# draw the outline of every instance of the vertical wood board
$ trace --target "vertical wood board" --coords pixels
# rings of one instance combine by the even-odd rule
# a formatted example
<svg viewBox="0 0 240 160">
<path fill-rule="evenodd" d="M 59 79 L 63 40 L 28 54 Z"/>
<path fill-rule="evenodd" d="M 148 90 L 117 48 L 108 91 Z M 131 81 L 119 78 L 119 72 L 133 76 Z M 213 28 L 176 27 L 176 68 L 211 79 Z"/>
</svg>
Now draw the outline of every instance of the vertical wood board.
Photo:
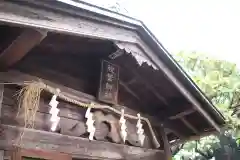
<svg viewBox="0 0 240 160">
<path fill-rule="evenodd" d="M 101 66 L 101 70 L 100 83 L 98 97 L 99 100 L 107 103 L 116 104 L 118 103 L 118 91 L 119 73 L 119 67 L 107 61 L 103 60 Z"/>
</svg>

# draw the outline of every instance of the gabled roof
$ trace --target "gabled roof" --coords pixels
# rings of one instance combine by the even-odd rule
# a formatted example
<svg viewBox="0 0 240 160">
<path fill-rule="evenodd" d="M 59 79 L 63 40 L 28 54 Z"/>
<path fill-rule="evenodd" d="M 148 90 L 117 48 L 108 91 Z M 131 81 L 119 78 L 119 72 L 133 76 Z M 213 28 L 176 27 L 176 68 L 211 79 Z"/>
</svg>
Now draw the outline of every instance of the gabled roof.
<svg viewBox="0 0 240 160">
<path fill-rule="evenodd" d="M 47 1 L 42 1 L 27 0 L 23 1 L 11 1 L 5 2 L 0 7 L 0 21 L 29 26 L 73 34 L 76 34 L 88 37 L 95 37 L 99 39 L 105 39 L 113 41 L 118 48 L 134 55 L 135 48 L 138 48 L 139 54 L 145 57 L 164 75 L 178 90 L 195 108 L 204 118 L 204 121 L 208 122 L 215 130 L 220 131 L 221 126 L 225 123 L 224 118 L 220 112 L 213 105 L 173 58 L 147 27 L 140 21 L 133 18 L 82 2 L 69 0 L 64 2 L 63 0 Z M 131 58 L 126 55 L 125 60 L 131 60 Z M 18 8 L 18 10 L 13 10 L 14 6 Z M 69 19 L 69 21 L 65 21 L 65 17 Z M 149 72 L 155 73 L 148 68 Z M 112 32 L 112 28 L 117 31 Z M 122 45 L 126 42 L 127 46 Z M 197 120 L 198 121 L 202 121 L 201 119 Z M 77 17 L 81 19 L 75 19 Z M 92 25 L 96 23 L 96 26 Z M 206 129 L 211 129 L 211 127 Z"/>
<path fill-rule="evenodd" d="M 164 47 L 154 35 L 147 27 L 143 22 L 137 19 L 118 13 L 99 7 L 79 0 L 74 1 L 70 0 L 56 0 L 56 1 L 65 3 L 72 6 L 77 7 L 88 12 L 96 14 L 95 16 L 104 16 L 105 18 L 109 18 L 113 20 L 120 21 L 124 23 L 132 25 L 137 26 L 137 30 L 136 30 L 143 39 L 157 54 L 169 68 L 171 71 L 175 73 L 175 75 L 178 79 L 190 93 L 201 105 L 201 107 L 209 113 L 214 121 L 216 121 L 220 126 L 224 124 L 224 117 L 219 111 L 209 100 L 206 96 L 201 90 L 193 81 L 182 68 L 174 59 L 171 55 Z"/>
</svg>

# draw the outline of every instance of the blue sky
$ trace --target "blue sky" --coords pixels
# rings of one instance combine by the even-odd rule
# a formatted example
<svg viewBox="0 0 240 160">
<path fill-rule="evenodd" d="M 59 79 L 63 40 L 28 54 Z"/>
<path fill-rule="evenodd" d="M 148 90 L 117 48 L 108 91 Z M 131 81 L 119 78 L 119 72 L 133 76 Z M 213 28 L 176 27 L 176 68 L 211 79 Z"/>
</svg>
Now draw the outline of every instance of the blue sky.
<svg viewBox="0 0 240 160">
<path fill-rule="evenodd" d="M 203 52 L 212 56 L 234 62 L 240 65 L 240 44 L 239 46 L 240 38 L 240 1 L 236 0 L 118 0 L 121 6 L 127 9 L 130 15 L 142 20 L 148 27 L 171 53 L 175 53 L 183 50 L 188 51 L 195 50 L 193 51 Z M 112 5 L 117 1 L 113 0 L 84 0 L 96 5 L 107 7 Z"/>
</svg>

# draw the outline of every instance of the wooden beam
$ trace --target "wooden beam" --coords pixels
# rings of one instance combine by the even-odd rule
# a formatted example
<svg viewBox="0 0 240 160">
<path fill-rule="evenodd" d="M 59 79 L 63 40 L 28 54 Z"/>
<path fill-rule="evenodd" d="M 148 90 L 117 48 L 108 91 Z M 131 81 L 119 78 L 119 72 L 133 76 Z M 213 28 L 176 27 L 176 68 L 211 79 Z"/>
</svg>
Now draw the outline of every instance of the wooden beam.
<svg viewBox="0 0 240 160">
<path fill-rule="evenodd" d="M 179 113 L 173 116 L 169 117 L 170 120 L 174 120 L 185 116 L 193 113 L 197 111 L 193 108 L 192 108 L 190 109 L 189 109 L 185 111 Z"/>
<path fill-rule="evenodd" d="M 164 144 L 164 148 L 165 160 L 172 160 L 171 146 L 170 146 L 167 136 L 163 127 L 163 124 L 161 128 L 160 126 L 160 131 Z"/>
<path fill-rule="evenodd" d="M 0 148 L 12 149 L 14 143 L 18 148 L 19 144 L 21 148 L 28 149 L 36 149 L 46 151 L 55 151 L 70 154 L 75 158 L 84 159 L 84 158 L 89 159 L 87 158 L 96 159 L 119 159 L 117 160 L 126 159 L 141 159 L 146 160 L 151 159 L 155 160 L 160 159 L 164 154 L 162 150 L 155 150 L 129 146 L 111 143 L 100 141 L 90 141 L 87 139 L 77 137 L 73 137 L 50 132 L 42 131 L 31 129 L 24 128 L 24 135 L 21 140 L 21 144 L 15 143 L 17 138 L 23 129 L 15 126 L 5 125 L 0 126 L 5 130 L 0 136 Z"/>
<path fill-rule="evenodd" d="M 198 134 L 199 133 L 197 129 L 191 124 L 183 117 L 181 117 L 180 120 L 190 129 L 196 134 Z"/>
<path fill-rule="evenodd" d="M 41 3 L 49 9 L 45 9 L 36 5 L 29 6 L 27 5 L 21 5 L 15 4 L 11 2 L 4 1 L 0 3 L 0 21 L 21 25 L 41 28 L 45 28 L 49 30 L 71 34 L 80 36 L 93 37 L 99 39 L 103 39 L 127 41 L 134 43 L 138 39 L 137 33 L 127 29 L 136 29 L 136 26 L 126 24 L 121 21 L 114 21 L 114 25 L 110 25 L 109 19 L 104 20 L 97 17 L 98 16 L 89 15 L 84 12 L 80 10 L 76 11 L 69 8 L 64 7 L 64 9 L 57 6 L 53 6 L 46 3 L 42 3 L 41 1 L 38 2 L 30 0 L 35 3 Z M 63 11 L 60 14 L 54 11 Z M 36 17 L 32 16 L 33 13 Z"/>
<path fill-rule="evenodd" d="M 32 48 L 38 44 L 46 37 L 47 33 L 48 32 L 42 31 L 40 31 L 32 29 L 25 29 L 21 34 L 21 35 L 16 38 L 12 43 L 12 44 L 7 47 L 0 55 L 0 68 L 5 68 L 9 67 L 13 65 L 25 56 Z"/>
<path fill-rule="evenodd" d="M 2 84 L 0 84 L 0 120 L 1 118 L 1 113 L 2 107 L 3 97 L 4 89 L 4 85 Z M 1 125 L 1 120 L 0 123 Z M 1 82 L 1 81 L 0 80 L 0 82 Z"/>
<path fill-rule="evenodd" d="M 129 85 L 134 83 L 138 80 L 135 78 L 133 78 L 126 83 L 128 85 Z"/>
<path fill-rule="evenodd" d="M 120 80 L 119 83 L 124 89 L 138 100 L 140 100 L 140 99 L 136 93 L 131 89 L 129 88 L 127 84 L 126 84 Z"/>
</svg>

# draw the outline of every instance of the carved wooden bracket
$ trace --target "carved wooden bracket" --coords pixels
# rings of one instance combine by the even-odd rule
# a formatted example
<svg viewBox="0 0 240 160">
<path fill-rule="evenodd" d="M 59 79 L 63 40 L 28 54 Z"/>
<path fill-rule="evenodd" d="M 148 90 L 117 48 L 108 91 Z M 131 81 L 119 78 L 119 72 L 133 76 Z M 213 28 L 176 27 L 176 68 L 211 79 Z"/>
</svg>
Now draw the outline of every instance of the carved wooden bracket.
<svg viewBox="0 0 240 160">
<path fill-rule="evenodd" d="M 59 114 L 60 118 L 60 121 L 56 132 L 61 134 L 70 136 L 87 138 L 88 132 L 87 132 L 85 115 L 86 109 L 61 101 L 58 106 L 60 110 Z M 93 115 L 94 117 L 96 130 L 94 138 L 100 141 L 106 141 L 116 143 L 123 143 L 123 142 L 120 136 L 120 132 L 119 119 L 120 117 L 110 113 L 97 110 L 93 111 Z M 14 91 L 6 88 L 6 91 L 3 105 L 2 116 L 3 124 L 13 125 L 18 126 L 24 126 L 24 113 L 22 112 L 16 117 L 18 112 L 18 108 L 16 102 L 13 102 L 14 100 L 11 95 L 13 95 Z M 49 122 L 51 116 L 49 113 L 50 107 L 47 100 L 41 98 L 39 109 L 35 117 L 35 124 L 34 129 L 41 130 L 50 131 L 51 125 Z M 136 126 L 136 121 L 127 120 L 127 134 L 128 132 L 126 143 L 127 144 L 135 146 L 140 146 L 137 135 Z M 149 138 L 147 133 L 146 134 L 147 138 L 146 139 L 143 148 L 151 148 L 151 138 Z"/>
</svg>

